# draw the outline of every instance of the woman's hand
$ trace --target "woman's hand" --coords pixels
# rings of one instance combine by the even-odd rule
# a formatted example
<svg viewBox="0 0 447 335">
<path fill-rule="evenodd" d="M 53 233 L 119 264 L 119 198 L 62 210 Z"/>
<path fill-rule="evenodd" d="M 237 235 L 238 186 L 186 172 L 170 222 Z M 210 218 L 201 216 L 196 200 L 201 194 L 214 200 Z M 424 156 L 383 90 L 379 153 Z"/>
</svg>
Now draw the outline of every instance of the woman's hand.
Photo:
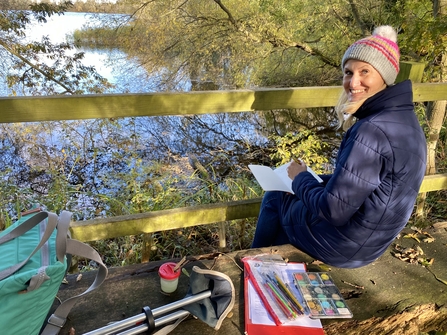
<svg viewBox="0 0 447 335">
<path fill-rule="evenodd" d="M 288 175 L 292 180 L 300 173 L 306 171 L 307 171 L 307 167 L 305 163 L 297 160 L 293 160 L 287 169 Z"/>
</svg>

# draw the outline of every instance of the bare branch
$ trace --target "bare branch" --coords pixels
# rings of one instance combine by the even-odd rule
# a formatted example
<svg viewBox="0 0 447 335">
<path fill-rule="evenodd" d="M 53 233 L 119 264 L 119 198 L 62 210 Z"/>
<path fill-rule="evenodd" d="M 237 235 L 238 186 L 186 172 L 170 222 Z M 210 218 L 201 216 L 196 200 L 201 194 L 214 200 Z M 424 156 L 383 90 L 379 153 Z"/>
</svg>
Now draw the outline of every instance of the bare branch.
<svg viewBox="0 0 447 335">
<path fill-rule="evenodd" d="M 362 33 L 365 37 L 368 34 L 367 29 L 365 24 L 361 19 L 358 11 L 356 6 L 352 0 L 349 0 L 349 3 L 351 7 L 353 15 L 355 19 L 355 20 L 362 31 Z"/>
<path fill-rule="evenodd" d="M 222 4 L 221 0 L 214 0 L 219 6 L 227 15 L 229 20 L 233 25 L 237 27 L 237 22 L 234 18 L 229 10 Z"/>
</svg>

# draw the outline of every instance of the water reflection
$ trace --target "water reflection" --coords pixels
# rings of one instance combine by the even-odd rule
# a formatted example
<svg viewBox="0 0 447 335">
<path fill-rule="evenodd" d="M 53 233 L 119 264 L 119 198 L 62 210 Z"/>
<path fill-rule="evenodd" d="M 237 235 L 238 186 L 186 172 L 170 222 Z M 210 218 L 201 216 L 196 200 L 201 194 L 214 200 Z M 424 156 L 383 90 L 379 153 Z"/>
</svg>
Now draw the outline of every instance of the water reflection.
<svg viewBox="0 0 447 335">
<path fill-rule="evenodd" d="M 82 62 L 85 66 L 94 66 L 98 74 L 105 78 L 116 87 L 110 91 L 104 93 L 137 93 L 152 92 L 157 90 L 157 84 L 155 78 L 151 78 L 146 71 L 138 62 L 138 60 L 129 57 L 126 53 L 119 49 L 99 49 L 93 48 L 81 47 L 72 49 L 72 54 L 79 52 L 84 52 L 84 58 Z M 54 15 L 49 18 L 46 23 L 31 23 L 26 30 L 26 41 L 40 41 L 43 36 L 47 36 L 52 43 L 60 43 L 71 41 L 74 31 L 92 24 L 91 15 L 86 13 L 73 13 L 69 12 L 62 15 Z M 6 78 L 6 72 L 11 68 L 6 64 L 10 64 L 8 58 L 12 56 L 6 53 L 2 55 L 3 63 L 3 72 L 0 78 L 0 96 L 8 96 L 12 94 L 12 90 L 7 87 Z M 19 91 L 17 95 L 22 95 Z"/>
<path fill-rule="evenodd" d="M 263 132 L 265 128 L 258 119 L 259 115 L 255 113 L 223 113 L 213 115 L 127 118 L 116 120 L 89 120 L 52 122 L 50 126 L 43 124 L 36 124 L 34 130 L 35 138 L 29 142 L 48 149 L 52 157 L 63 152 L 67 153 L 82 142 L 84 147 L 73 153 L 73 157 L 85 157 L 85 167 L 77 167 L 80 163 L 76 161 L 72 164 L 82 178 L 74 182 L 85 185 L 92 175 L 104 173 L 106 175 L 118 168 L 111 165 L 114 158 L 109 154 L 115 150 L 125 153 L 120 161 L 123 165 L 133 152 L 149 164 L 152 160 L 162 161 L 170 157 L 185 157 L 193 155 L 203 162 L 213 162 L 212 169 L 217 170 L 216 157 L 222 157 L 222 172 L 238 166 L 238 159 L 243 160 L 246 152 L 254 147 L 264 146 L 267 140 Z M 116 86 L 111 93 L 137 93 L 154 92 L 159 90 L 157 79 L 162 75 L 155 73 L 149 75 L 136 59 L 132 59 L 120 49 L 94 49 L 82 47 L 72 52 L 84 52 L 84 65 L 95 67 L 97 72 Z M 53 16 L 44 24 L 34 24 L 29 30 L 28 40 L 38 40 L 47 34 L 53 43 L 65 42 L 74 31 L 90 23 L 88 15 L 81 13 L 67 13 L 62 16 Z M 181 87 L 182 91 L 205 89 L 219 89 L 215 86 L 203 86 L 203 82 L 191 84 L 186 78 Z M 93 164 L 98 151 L 102 152 L 104 170 L 93 173 L 89 164 Z M 3 95 L 10 94 L 3 80 L 0 90 Z M 27 156 L 27 165 L 34 166 L 36 157 Z M 110 182 L 107 187 L 113 188 L 114 183 Z M 130 168 L 121 166 L 120 170 Z M 52 130 L 48 135 L 47 129 Z"/>
</svg>

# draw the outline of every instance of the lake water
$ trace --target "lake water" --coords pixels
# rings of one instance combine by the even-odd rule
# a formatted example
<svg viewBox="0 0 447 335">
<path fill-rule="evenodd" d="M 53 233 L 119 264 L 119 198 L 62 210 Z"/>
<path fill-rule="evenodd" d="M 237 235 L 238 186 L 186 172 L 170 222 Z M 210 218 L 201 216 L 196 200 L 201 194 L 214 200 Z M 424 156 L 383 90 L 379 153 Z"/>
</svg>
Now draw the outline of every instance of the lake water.
<svg viewBox="0 0 447 335">
<path fill-rule="evenodd" d="M 118 49 L 102 49 L 80 48 L 72 52 L 84 52 L 84 57 L 83 64 L 89 66 L 94 66 L 99 74 L 117 87 L 113 91 L 108 93 L 140 93 L 156 91 L 156 82 L 148 76 L 147 72 L 141 67 L 137 61 L 128 57 L 125 52 Z M 46 23 L 35 23 L 29 26 L 27 30 L 27 40 L 40 41 L 42 36 L 48 36 L 53 43 L 59 43 L 67 41 L 67 36 L 71 37 L 73 33 L 76 29 L 80 29 L 91 21 L 90 15 L 85 13 L 72 13 L 68 12 L 60 16 L 54 15 L 49 18 Z M 4 78 L 0 78 L 0 94 L 5 97 L 11 93 L 7 88 Z M 188 86 L 186 83 L 185 87 L 187 90 Z"/>
<path fill-rule="evenodd" d="M 140 128 L 137 135 L 154 145 L 152 151 L 155 157 L 168 151 L 184 155 L 191 151 L 201 151 L 183 143 L 191 143 L 189 139 L 183 140 L 181 134 L 189 135 L 198 138 L 207 143 L 212 143 L 222 148 L 227 148 L 233 146 L 235 142 L 227 143 L 227 138 L 233 138 L 257 144 L 265 142 L 265 137 L 258 132 L 259 124 L 250 122 L 251 118 L 245 117 L 241 114 L 237 115 L 203 115 L 199 116 L 204 129 L 197 123 L 184 122 L 183 118 L 174 116 L 170 117 L 138 118 L 136 128 Z M 145 69 L 141 67 L 137 60 L 129 58 L 126 53 L 118 49 L 93 49 L 83 48 L 75 51 L 83 51 L 85 55 L 83 65 L 94 66 L 99 74 L 107 79 L 116 86 L 115 90 L 106 93 L 143 93 L 159 91 L 156 80 L 156 76 L 149 76 Z M 27 39 L 32 40 L 40 40 L 42 36 L 48 36 L 53 43 L 59 43 L 67 41 L 67 36 L 71 37 L 74 31 L 81 28 L 92 20 L 87 13 L 66 13 L 61 16 L 55 15 L 49 18 L 47 23 L 34 25 L 28 29 Z M 0 95 L 5 96 L 11 95 L 4 81 L 0 85 Z M 180 88 L 184 91 L 189 91 L 191 86 L 189 82 L 184 82 Z M 61 144 L 65 141 L 60 137 L 56 142 Z M 123 129 L 128 121 L 123 119 Z M 209 128 L 216 130 L 216 132 L 209 131 Z M 158 134 L 164 134 L 161 138 Z"/>
</svg>

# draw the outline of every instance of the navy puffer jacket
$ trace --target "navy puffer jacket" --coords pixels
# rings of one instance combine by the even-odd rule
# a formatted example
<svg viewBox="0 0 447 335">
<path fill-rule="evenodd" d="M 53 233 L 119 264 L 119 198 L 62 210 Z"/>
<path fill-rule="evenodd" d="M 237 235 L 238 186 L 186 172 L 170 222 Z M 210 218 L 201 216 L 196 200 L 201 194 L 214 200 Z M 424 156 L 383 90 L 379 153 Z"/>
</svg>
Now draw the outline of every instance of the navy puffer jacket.
<svg viewBox="0 0 447 335">
<path fill-rule="evenodd" d="M 367 100 L 355 114 L 358 120 L 347 132 L 340 147 L 333 175 L 323 177 L 324 183 L 320 184 L 307 172 L 299 173 L 291 184 L 296 196 L 288 196 L 283 204 L 282 212 L 284 228 L 292 244 L 315 258 L 333 266 L 349 268 L 360 267 L 372 262 L 382 255 L 406 224 L 412 212 L 415 202 L 426 169 L 426 140 L 414 111 L 411 82 L 405 81 L 379 92 Z"/>
</svg>

